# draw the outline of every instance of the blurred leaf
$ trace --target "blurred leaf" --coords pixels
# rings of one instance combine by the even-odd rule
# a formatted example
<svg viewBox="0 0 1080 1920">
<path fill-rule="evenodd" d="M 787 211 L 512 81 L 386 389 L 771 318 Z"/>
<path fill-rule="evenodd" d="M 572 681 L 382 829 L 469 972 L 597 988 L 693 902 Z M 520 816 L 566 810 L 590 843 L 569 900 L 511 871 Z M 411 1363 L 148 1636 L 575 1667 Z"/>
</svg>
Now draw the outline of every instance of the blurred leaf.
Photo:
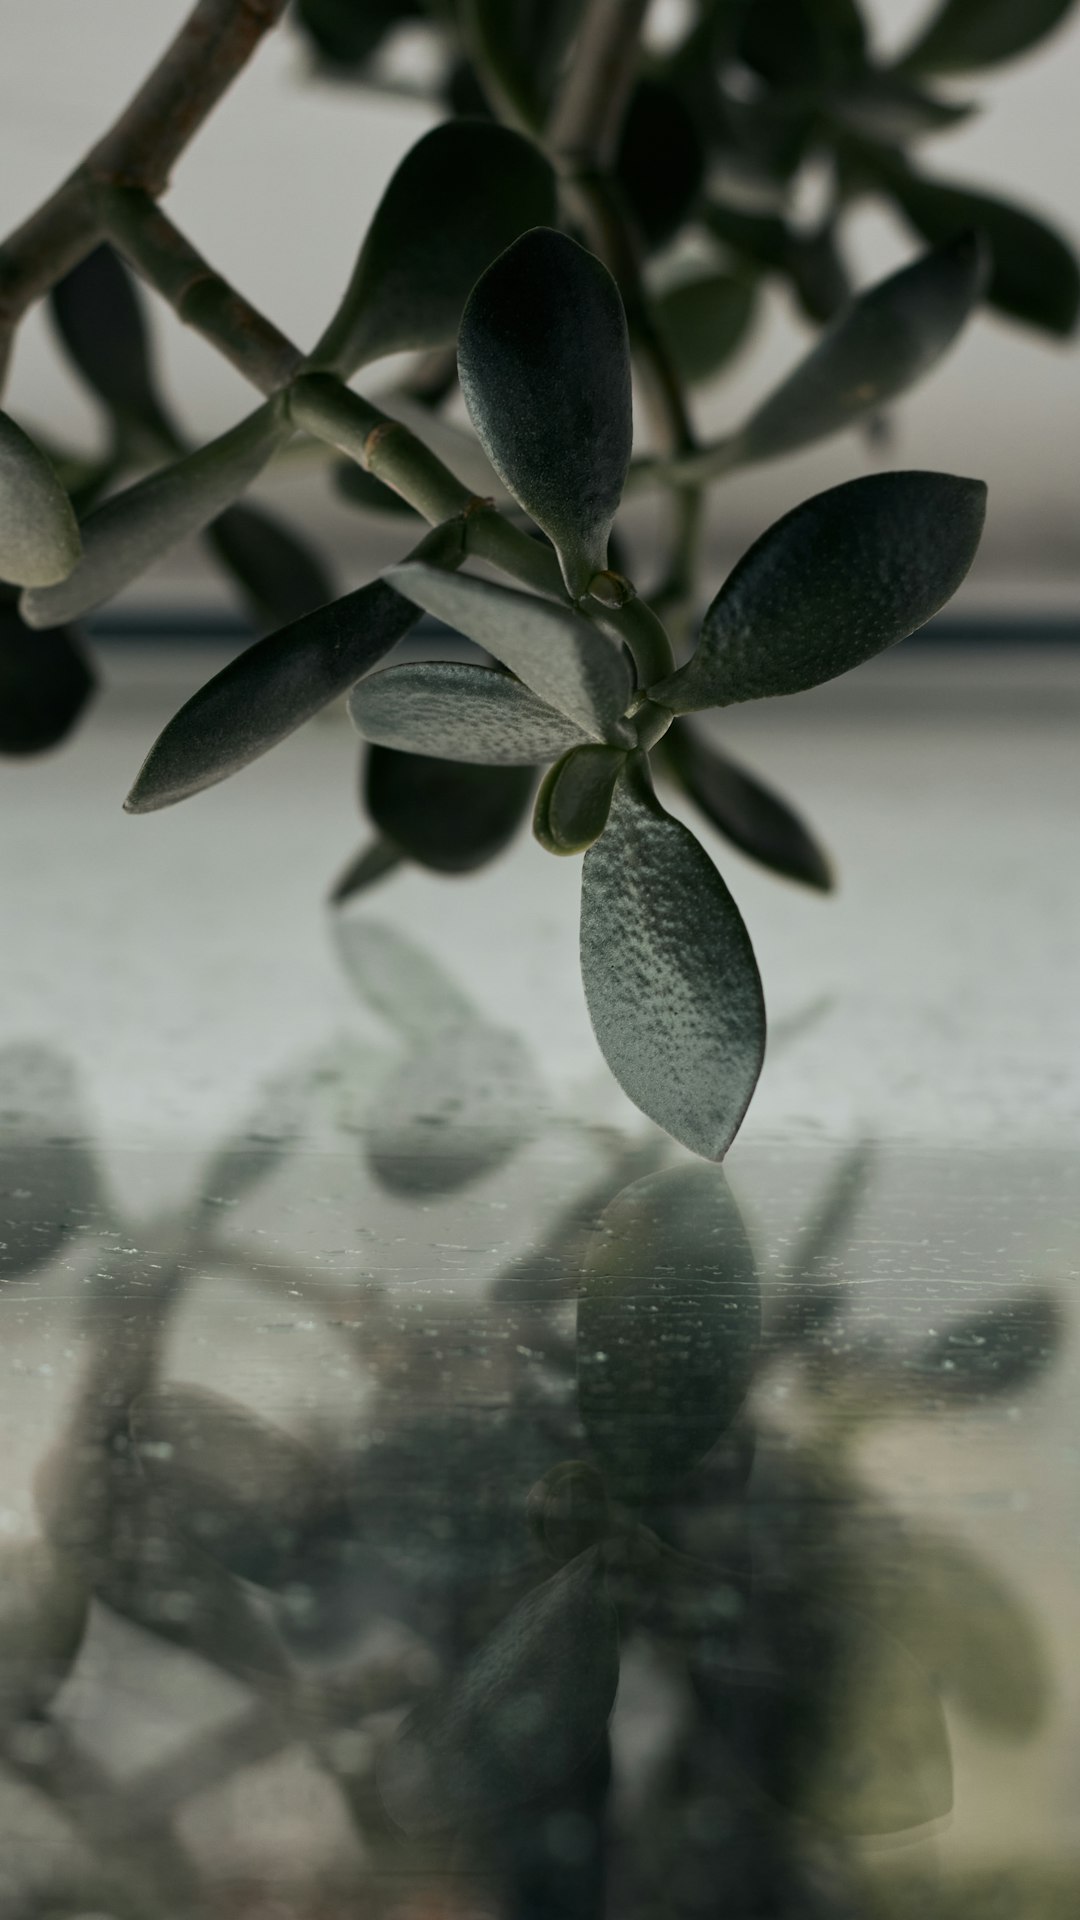
<svg viewBox="0 0 1080 1920">
<path fill-rule="evenodd" d="M 510 109 L 524 124 L 539 130 L 547 119 L 555 82 L 563 67 L 582 11 L 583 0 L 465 0 L 462 24 L 467 41 L 475 53 L 488 86 L 497 93 L 499 105 Z"/>
<path fill-rule="evenodd" d="M 796 296 L 805 315 L 817 326 L 827 326 L 851 299 L 853 290 L 847 267 L 839 248 L 835 222 L 827 221 L 814 232 L 792 234 L 789 244 L 787 268 Z"/>
<path fill-rule="evenodd" d="M 581 966 L 588 1008 L 598 1043 L 617 1081 L 636 1105 L 684 1145 L 708 1159 L 722 1158 L 740 1126 L 763 1063 L 765 1022 L 761 985 L 749 937 L 732 897 L 701 846 L 655 799 L 642 756 L 633 756 L 618 780 L 606 831 L 585 856 L 582 887 Z"/>
<path fill-rule="evenodd" d="M 865 1199 L 875 1155 L 870 1143 L 861 1142 L 845 1153 L 831 1174 L 807 1222 L 800 1229 L 777 1286 L 768 1328 L 770 1344 L 801 1344 L 828 1325 L 842 1305 L 851 1283 L 837 1270 L 857 1216 Z M 830 1390 L 827 1377 L 823 1389 Z"/>
<path fill-rule="evenodd" d="M 409 1835 L 479 1825 L 560 1788 L 601 1742 L 615 1698 L 619 1668 L 616 1619 L 606 1595 L 595 1549 L 576 1558 L 531 1593 L 501 1623 L 440 1692 L 409 1715 L 380 1755 L 376 1779 L 383 1804 L 394 1823 Z"/>
<path fill-rule="evenodd" d="M 54 319 L 72 361 L 122 429 L 135 425 L 157 442 L 169 447 L 175 440 L 175 432 L 158 399 L 148 336 L 140 300 L 128 269 L 108 244 L 99 245 L 53 287 L 49 297 Z"/>
<path fill-rule="evenodd" d="M 721 1170 L 692 1163 L 649 1176 L 622 1191 L 606 1210 L 588 1251 L 577 1314 L 578 1402 L 585 1431 L 615 1498 L 640 1503 L 654 1499 L 707 1453 L 738 1413 L 752 1380 L 761 1330 L 761 1300 L 753 1256 L 740 1215 Z"/>
<path fill-rule="evenodd" d="M 691 384 L 707 382 L 730 360 L 745 340 L 754 319 L 758 295 L 753 280 L 722 273 L 711 273 L 683 281 L 668 289 L 656 303 L 656 320 L 681 377 Z"/>
<path fill-rule="evenodd" d="M 405 857 L 393 843 L 379 838 L 363 848 L 341 873 L 333 885 L 329 897 L 329 904 L 339 907 L 388 876 L 403 864 Z"/>
<path fill-rule="evenodd" d="M 42 1539 L 22 1539 L 0 1543 L 0 1730 L 5 1736 L 24 1719 L 42 1713 L 67 1677 L 77 1655 L 85 1627 L 89 1595 L 73 1571 Z"/>
<path fill-rule="evenodd" d="M 936 249 L 858 296 L 833 322 L 809 354 L 751 416 L 735 437 L 741 458 L 750 461 L 772 458 L 844 429 L 876 410 L 920 379 L 950 346 L 982 294 L 986 278 L 986 258 L 974 237 L 967 234 Z"/>
<path fill-rule="evenodd" d="M 694 121 L 681 96 L 671 82 L 657 75 L 643 75 L 638 79 L 624 117 L 615 160 L 615 174 L 645 244 L 653 250 L 675 235 L 690 215 L 704 178 L 705 155 Z"/>
<path fill-rule="evenodd" d="M 277 401 L 268 401 L 224 435 L 156 472 L 106 501 L 82 523 L 83 558 L 59 585 L 38 587 L 25 592 L 20 606 L 25 620 L 35 628 L 60 624 L 107 600 L 183 539 L 202 530 L 249 486 L 292 430 Z"/>
<path fill-rule="evenodd" d="M 602 834 L 609 815 L 615 783 L 625 762 L 625 753 L 605 746 L 576 748 L 553 766 L 542 782 L 534 811 L 533 831 L 540 844 L 553 854 L 568 855 L 584 851 Z"/>
<path fill-rule="evenodd" d="M 903 60 L 904 68 L 920 72 L 966 72 L 992 66 L 1029 50 L 1058 26 L 1072 8 L 1073 0 L 944 0 Z"/>
<path fill-rule="evenodd" d="M 401 22 L 423 14 L 421 0 L 352 0 L 297 0 L 296 15 L 298 22 L 314 43 L 320 56 L 331 66 L 358 69 L 370 58 L 386 35 Z"/>
<path fill-rule="evenodd" d="M 982 482 L 936 473 L 891 472 L 849 482 L 812 497 L 778 521 L 742 557 L 706 613 L 699 647 L 688 663 L 649 692 L 653 699 L 678 711 L 802 691 L 837 676 L 901 640 L 931 618 L 958 587 L 972 563 L 984 522 L 986 490 Z"/>
<path fill-rule="evenodd" d="M 634 683 L 625 650 L 612 644 L 595 626 L 568 606 L 480 579 L 412 562 L 385 570 L 385 579 L 419 607 L 470 638 L 507 666 L 525 686 L 595 739 L 633 746 L 636 733 L 622 718 L 632 699 Z"/>
<path fill-rule="evenodd" d="M 976 110 L 974 103 L 948 101 L 927 93 L 900 73 L 868 69 L 849 87 L 829 97 L 826 104 L 829 117 L 844 127 L 870 140 L 902 145 L 914 140 L 963 125 Z"/>
<path fill-rule="evenodd" d="M 398 1195 L 451 1193 L 489 1174 L 515 1154 L 535 1128 L 540 1095 L 528 1051 L 517 1035 L 471 1019 L 424 1040 L 415 1053 L 391 1073 L 376 1093 L 366 1157 L 372 1172 L 384 1188 Z"/>
<path fill-rule="evenodd" d="M 336 492 L 355 506 L 375 512 L 400 517 L 417 518 L 415 509 L 399 494 L 353 460 L 344 459 L 333 463 L 332 480 Z"/>
<path fill-rule="evenodd" d="M 555 544 L 572 598 L 584 593 L 593 574 L 607 566 L 607 540 L 627 476 L 632 437 L 629 349 L 625 316 L 615 281 L 595 257 L 564 234 L 539 229 L 518 239 L 481 278 L 467 302 L 459 342 L 459 374 L 469 415 L 491 462 L 517 501 Z"/>
<path fill-rule="evenodd" d="M 495 858 L 510 843 L 526 812 L 534 785 L 533 771 L 526 767 L 480 766 L 373 746 L 368 749 L 364 779 L 364 797 L 368 813 L 388 844 L 420 865 L 440 873 L 472 872 Z"/>
<path fill-rule="evenodd" d="M 454 343 L 469 292 L 485 268 L 519 235 L 533 227 L 548 225 L 554 216 L 554 175 L 548 162 L 532 144 L 513 131 L 484 120 L 454 120 L 432 130 L 411 149 L 391 179 L 373 219 L 343 301 L 316 348 L 311 363 L 349 375 L 367 363 L 389 353 Z"/>
<path fill-rule="evenodd" d="M 608 1533 L 611 1522 L 610 1507 L 603 1477 L 596 1467 L 585 1461 L 562 1461 L 546 1473 L 529 1491 L 527 1509 L 531 1530 L 546 1556 L 561 1566 L 601 1541 Z"/>
<path fill-rule="evenodd" d="M 917 1391 L 932 1390 L 947 1397 L 950 1402 L 969 1400 L 979 1405 L 990 1395 L 1022 1392 L 1038 1379 L 1060 1354 L 1065 1331 L 1064 1314 L 1055 1294 L 1038 1291 L 1013 1298 L 962 1320 L 951 1322 L 926 1342 L 906 1364 L 918 1378 L 912 1382 Z"/>
<path fill-rule="evenodd" d="M 21 756 L 37 753 L 59 744 L 70 732 L 96 688 L 95 676 L 77 632 L 62 628 L 35 634 L 24 625 L 13 600 L 9 601 L 0 588 L 0 754 Z"/>
<path fill-rule="evenodd" d="M 260 621 L 279 627 L 297 620 L 334 599 L 334 586 L 320 558 L 284 523 L 261 508 L 240 503 L 229 508 L 206 529 L 209 542 L 250 601 Z"/>
<path fill-rule="evenodd" d="M 708 228 L 716 237 L 750 263 L 761 269 L 786 272 L 789 264 L 792 240 L 784 221 L 778 215 L 754 213 L 713 200 L 704 210 L 703 217 Z"/>
<path fill-rule="evenodd" d="M 412 662 L 382 671 L 358 685 L 348 703 L 357 730 L 374 743 L 409 752 L 484 765 L 536 765 L 556 758 L 572 746 L 586 744 L 581 730 L 508 676 L 493 669 L 446 661 Z"/>
<path fill-rule="evenodd" d="M 28 1278 L 55 1259 L 72 1237 L 101 1231 L 109 1222 L 96 1164 L 85 1139 L 87 1129 L 77 1080 L 68 1058 L 48 1045 L 21 1040 L 0 1046 L 0 1086 L 4 1105 L 0 1111 L 0 1281 Z"/>
<path fill-rule="evenodd" d="M 43 589 L 65 580 L 76 566 L 81 552 L 80 534 L 71 503 L 47 457 L 7 414 L 0 410 L 0 578 L 17 586 Z"/>
<path fill-rule="evenodd" d="M 416 622 L 417 611 L 380 578 L 251 645 L 202 687 L 170 721 L 148 754 L 124 806 L 131 813 L 149 812 L 189 797 L 238 771 L 285 738 L 334 699 L 340 697 L 381 660 Z"/>
<path fill-rule="evenodd" d="M 738 48 L 739 58 L 774 85 L 812 91 L 835 83 L 862 65 L 866 46 L 866 30 L 856 0 L 771 0 L 766 8 L 752 0 L 742 6 Z"/>
<path fill-rule="evenodd" d="M 688 720 L 682 719 L 672 725 L 659 750 L 661 759 L 714 826 L 746 854 L 779 874 L 822 891 L 830 891 L 834 883 L 830 860 L 805 824 L 786 802 L 750 774 Z"/>
</svg>

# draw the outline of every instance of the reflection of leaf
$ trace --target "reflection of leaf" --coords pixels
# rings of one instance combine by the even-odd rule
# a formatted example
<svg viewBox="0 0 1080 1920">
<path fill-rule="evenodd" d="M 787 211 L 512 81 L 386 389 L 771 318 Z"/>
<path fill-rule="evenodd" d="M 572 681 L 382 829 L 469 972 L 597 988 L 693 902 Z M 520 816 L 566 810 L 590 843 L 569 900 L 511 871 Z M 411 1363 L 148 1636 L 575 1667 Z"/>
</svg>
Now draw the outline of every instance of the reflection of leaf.
<svg viewBox="0 0 1080 1920">
<path fill-rule="evenodd" d="M 931 1390 L 952 1400 L 983 1401 L 987 1396 L 1020 1391 L 1039 1378 L 1060 1351 L 1065 1319 L 1056 1296 L 1046 1291 L 1023 1295 L 944 1327 L 906 1361 L 905 1371 L 916 1394 Z"/>
<path fill-rule="evenodd" d="M 368 1006 L 410 1042 L 428 1043 L 444 1030 L 477 1024 L 479 1017 L 471 1001 L 430 953 L 416 945 L 398 930 L 372 919 L 341 915 L 332 922 L 335 943 L 350 984 Z"/>
<path fill-rule="evenodd" d="M 527 1050 L 517 1035 L 474 1021 L 427 1040 L 377 1090 L 366 1157 L 383 1187 L 400 1194 L 451 1192 L 489 1173 L 517 1151 L 536 1124 L 539 1095 Z"/>
<path fill-rule="evenodd" d="M 45 1708 L 72 1666 L 84 1632 L 88 1595 L 72 1568 L 42 1540 L 3 1543 L 0 1547 L 0 1731 L 6 1734 L 16 1723 Z"/>
<path fill-rule="evenodd" d="M 864 1202 L 874 1161 L 874 1149 L 863 1141 L 848 1151 L 833 1170 L 791 1252 L 785 1256 L 782 1280 L 777 1284 L 776 1299 L 769 1320 L 769 1342 L 801 1342 L 826 1326 L 839 1309 L 849 1283 L 834 1270 L 851 1235 L 852 1226 Z"/>
<path fill-rule="evenodd" d="M 31 1043 L 12 1043 L 0 1049 L 0 1081 L 5 1105 L 0 1114 L 0 1278 L 7 1280 L 26 1278 L 51 1261 L 73 1235 L 108 1225 L 94 1159 L 80 1136 L 86 1132 L 75 1078 L 67 1059 L 46 1046 Z"/>
<path fill-rule="evenodd" d="M 751 1381 L 760 1333 L 762 1306 L 752 1252 L 725 1178 L 719 1170 L 691 1164 L 649 1176 L 624 1190 L 606 1210 L 590 1250 L 577 1306 L 578 1401 L 586 1433 L 617 1497 L 639 1501 L 651 1498 L 707 1452 L 738 1413 Z"/>
<path fill-rule="evenodd" d="M 417 1834 L 480 1823 L 561 1787 L 602 1740 L 619 1679 L 616 1619 L 605 1592 L 595 1549 L 580 1556 L 530 1594 L 502 1622 L 441 1691 L 408 1716 L 380 1758 L 377 1783 L 388 1814 L 406 1833 Z"/>
</svg>

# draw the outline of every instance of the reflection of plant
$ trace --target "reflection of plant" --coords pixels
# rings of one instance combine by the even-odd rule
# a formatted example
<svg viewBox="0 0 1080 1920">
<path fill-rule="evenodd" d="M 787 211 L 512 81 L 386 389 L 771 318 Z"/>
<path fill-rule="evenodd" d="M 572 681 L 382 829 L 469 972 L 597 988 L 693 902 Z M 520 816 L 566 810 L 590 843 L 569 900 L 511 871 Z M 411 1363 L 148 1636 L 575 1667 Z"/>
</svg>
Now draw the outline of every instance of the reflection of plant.
<svg viewBox="0 0 1080 1920">
<path fill-rule="evenodd" d="M 441 873 L 470 871 L 500 851 L 525 814 L 537 768 L 548 766 L 532 816 L 542 846 L 584 859 L 581 951 L 586 1000 L 603 1054 L 630 1098 L 696 1153 L 720 1159 L 741 1122 L 763 1061 L 764 1015 L 755 959 L 736 905 L 701 847 L 654 795 L 649 756 L 731 839 L 781 873 L 827 887 L 829 863 L 798 818 L 683 718 L 702 709 L 811 688 L 904 638 L 945 603 L 970 566 L 982 527 L 984 488 L 949 475 L 888 472 L 810 499 L 762 536 L 711 603 L 692 656 L 679 665 L 694 608 L 701 492 L 716 477 L 870 419 L 940 359 L 988 283 L 990 299 L 1036 323 L 1065 332 L 1077 307 L 1076 267 L 1062 243 L 1026 215 L 930 182 L 908 163 L 906 144 L 958 116 L 923 88 L 922 72 L 986 64 L 1034 41 L 1065 9 L 1022 20 L 1008 4 L 989 30 L 955 0 L 899 69 L 874 63 L 856 5 L 791 0 L 780 11 L 701 3 L 669 56 L 643 58 L 644 0 L 430 8 L 461 114 L 436 127 L 409 152 L 386 189 L 341 302 L 310 353 L 302 353 L 204 261 L 157 204 L 170 164 L 283 6 L 282 0 L 203 0 L 129 111 L 0 253 L 0 326 L 8 336 L 29 302 L 50 288 L 64 344 L 108 411 L 110 439 L 101 461 L 58 473 L 17 424 L 0 415 L 0 573 L 25 589 L 0 636 L 18 701 L 8 743 L 24 751 L 60 737 L 91 686 L 68 623 L 115 593 L 175 541 L 202 530 L 273 631 L 197 693 L 155 744 L 127 802 L 134 812 L 169 805 L 238 770 L 344 691 L 370 750 L 363 792 L 380 837 L 341 880 L 339 899 L 409 858 Z M 297 432 L 356 464 L 345 491 L 369 506 L 397 499 L 433 528 L 384 576 L 339 600 L 303 548 L 239 497 Z M 745 332 L 759 277 L 786 274 L 827 329 L 814 352 L 722 443 L 700 444 L 683 384 L 717 368 Z M 157 387 L 136 302 L 105 241 L 241 370 L 265 398 L 257 410 L 209 445 L 189 452 Z M 850 301 L 836 231 L 846 205 L 867 191 L 885 191 L 934 245 L 912 265 Z M 627 482 L 664 489 L 677 522 L 663 580 L 646 601 L 608 547 Z M 413 5 L 366 8 L 315 0 L 299 13 L 326 57 L 365 69 Z M 418 373 L 419 431 L 371 404 L 346 383 L 374 361 L 405 348 L 435 355 Z M 427 611 L 480 647 L 489 664 L 417 660 L 372 672 Z M 649 256 L 676 234 L 696 231 L 714 251 L 707 271 L 654 287 Z M 800 234 L 786 205 L 809 164 L 828 154 L 833 198 L 816 232 Z M 631 356 L 654 424 L 652 454 L 632 465 Z M 455 362 L 476 442 L 437 416 L 455 381 Z M 19 619 L 59 633 L 47 655 L 23 646 Z M 486 561 L 516 582 L 502 587 L 465 569 Z"/>
</svg>

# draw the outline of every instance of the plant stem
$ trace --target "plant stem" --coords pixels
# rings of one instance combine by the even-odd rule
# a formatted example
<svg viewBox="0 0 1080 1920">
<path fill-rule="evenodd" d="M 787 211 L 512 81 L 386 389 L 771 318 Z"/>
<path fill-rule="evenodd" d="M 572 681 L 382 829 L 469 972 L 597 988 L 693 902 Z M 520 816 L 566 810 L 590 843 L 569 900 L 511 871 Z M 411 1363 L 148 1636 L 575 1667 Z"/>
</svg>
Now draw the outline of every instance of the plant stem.
<svg viewBox="0 0 1080 1920">
<path fill-rule="evenodd" d="M 650 0 L 587 0 L 574 54 L 551 115 L 546 144 L 568 172 L 606 169 L 611 166 L 637 63 L 641 30 Z"/>
</svg>

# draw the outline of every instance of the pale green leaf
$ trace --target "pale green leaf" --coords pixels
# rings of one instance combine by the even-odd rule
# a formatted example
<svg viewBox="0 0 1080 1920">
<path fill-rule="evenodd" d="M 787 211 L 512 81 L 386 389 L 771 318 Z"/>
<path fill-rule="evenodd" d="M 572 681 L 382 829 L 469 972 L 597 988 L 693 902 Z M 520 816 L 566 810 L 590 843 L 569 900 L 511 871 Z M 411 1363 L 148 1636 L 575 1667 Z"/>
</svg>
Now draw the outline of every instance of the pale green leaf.
<svg viewBox="0 0 1080 1920">
<path fill-rule="evenodd" d="M 360 683 L 350 699 L 350 713 L 361 735 L 376 743 L 414 753 L 491 765 L 539 765 L 586 741 L 581 730 L 510 677 L 492 669 L 455 662 L 412 662 L 388 669 Z"/>
<path fill-rule="evenodd" d="M 582 852 L 596 840 L 603 831 L 608 818 L 615 782 L 626 758 L 622 751 L 600 745 L 574 749 L 551 769 L 542 782 L 535 807 L 533 825 L 535 837 L 546 850 L 562 856 Z"/>
<path fill-rule="evenodd" d="M 47 588 L 70 575 L 80 556 L 80 535 L 71 502 L 59 481 L 51 463 L 30 438 L 6 413 L 0 411 L 0 579 L 28 588 Z"/>
</svg>

